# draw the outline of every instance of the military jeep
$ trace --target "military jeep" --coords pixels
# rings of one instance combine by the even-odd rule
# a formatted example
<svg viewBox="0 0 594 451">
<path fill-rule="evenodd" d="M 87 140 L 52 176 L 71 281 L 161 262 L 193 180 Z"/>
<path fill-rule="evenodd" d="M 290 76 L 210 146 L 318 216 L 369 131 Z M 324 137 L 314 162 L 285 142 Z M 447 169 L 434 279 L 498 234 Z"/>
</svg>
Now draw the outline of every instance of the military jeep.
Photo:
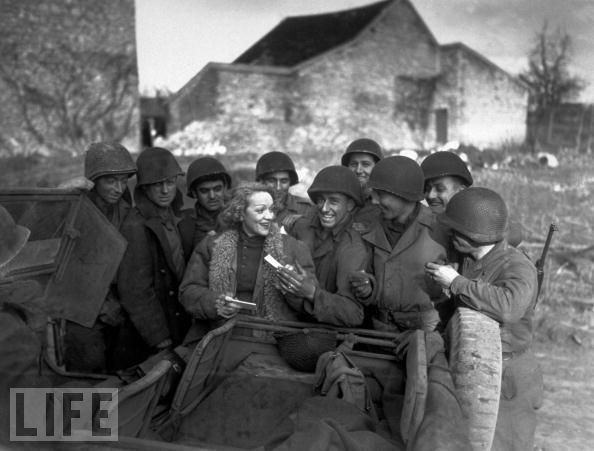
<svg viewBox="0 0 594 451">
<path fill-rule="evenodd" d="M 41 283 L 47 304 L 61 315 L 49 320 L 45 360 L 52 371 L 64 378 L 92 381 L 95 385 L 119 388 L 118 404 L 108 405 L 119 412 L 118 441 L 109 445 L 113 449 L 297 449 L 316 435 L 308 427 L 319 427 L 300 420 L 312 405 L 324 410 L 324 396 L 316 388 L 319 382 L 315 372 L 294 369 L 279 349 L 278 342 L 282 334 L 306 333 L 313 330 L 333 335 L 333 343 L 363 376 L 369 401 L 363 408 L 355 407 L 352 415 L 364 417 L 365 428 L 355 427 L 343 416 L 353 407 L 349 400 L 326 397 L 327 405 L 340 406 L 336 412 L 324 411 L 324 415 L 338 414 L 338 419 L 323 417 L 324 426 L 342 439 L 364 444 L 372 436 L 395 449 L 433 449 L 430 443 L 440 437 L 438 429 L 458 419 L 447 416 L 460 408 L 464 439 L 457 449 L 490 450 L 496 422 L 501 376 L 501 348 L 498 323 L 469 309 L 457 309 L 446 331 L 446 361 L 428 361 L 425 333 L 414 332 L 404 363 L 395 357 L 396 335 L 373 330 L 336 328 L 328 325 L 270 321 L 246 316 L 238 316 L 206 334 L 198 342 L 189 342 L 176 349 L 177 357 L 186 363 L 180 378 L 170 377 L 179 364 L 164 353 L 157 355 L 135 368 L 136 378 L 125 379 L 117 375 L 74 373 L 64 367 L 64 351 L 60 339 L 60 321 L 69 320 L 90 328 L 94 324 L 114 274 L 126 244 L 121 236 L 82 193 L 62 190 L 17 189 L 0 191 L 0 202 L 12 215 L 17 223 L 31 229 L 30 240 L 23 252 L 10 263 L 2 283 L 28 278 Z M 448 391 L 448 379 L 454 382 L 451 397 L 455 405 L 444 410 L 435 400 Z M 82 448 L 106 447 L 87 441 Z"/>
</svg>

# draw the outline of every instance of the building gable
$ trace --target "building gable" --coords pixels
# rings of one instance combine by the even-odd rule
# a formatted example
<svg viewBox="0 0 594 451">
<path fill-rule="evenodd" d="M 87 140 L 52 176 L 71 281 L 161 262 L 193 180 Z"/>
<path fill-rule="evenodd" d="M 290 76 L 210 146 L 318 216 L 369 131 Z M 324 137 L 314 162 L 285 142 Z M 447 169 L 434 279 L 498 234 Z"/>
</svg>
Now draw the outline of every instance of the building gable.
<svg viewBox="0 0 594 451">
<path fill-rule="evenodd" d="M 315 56 L 328 51 L 354 38 L 358 33 L 372 22 L 392 1 L 387 0 L 358 8 L 330 13 L 286 18 L 272 30 L 236 59 L 234 63 L 242 64 L 292 67 Z"/>
</svg>

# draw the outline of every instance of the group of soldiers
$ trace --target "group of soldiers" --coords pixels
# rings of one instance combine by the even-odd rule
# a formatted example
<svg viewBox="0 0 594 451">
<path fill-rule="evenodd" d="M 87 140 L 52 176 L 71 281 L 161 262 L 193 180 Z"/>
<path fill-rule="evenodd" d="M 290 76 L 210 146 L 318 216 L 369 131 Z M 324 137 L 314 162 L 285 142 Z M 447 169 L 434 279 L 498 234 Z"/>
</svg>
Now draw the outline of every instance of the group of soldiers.
<svg viewBox="0 0 594 451">
<path fill-rule="evenodd" d="M 536 268 L 524 254 L 509 243 L 517 244 L 504 200 L 493 190 L 473 186 L 473 179 L 465 163 L 453 152 L 435 152 L 420 163 L 403 156 L 384 156 L 380 144 L 365 137 L 351 142 L 338 164 L 320 169 L 307 191 L 309 199 L 294 196 L 289 189 L 300 181 L 292 159 L 284 152 L 267 152 L 257 161 L 254 181 L 233 187 L 231 173 L 214 157 L 201 157 L 191 162 L 186 175 L 187 196 L 195 199 L 195 207 L 185 210 L 177 179 L 185 174 L 171 152 L 159 147 L 145 149 L 134 162 L 129 152 L 120 144 L 109 142 L 91 143 L 85 155 L 85 186 L 88 197 L 129 243 L 95 325 L 90 329 L 70 322 L 66 325 L 67 366 L 69 370 L 100 372 L 119 370 L 139 363 L 152 354 L 182 344 L 190 334 L 197 338 L 240 312 L 274 320 L 297 320 L 396 332 L 403 344 L 414 329 L 438 335 L 458 305 L 479 311 L 500 322 L 503 351 L 503 375 L 499 417 L 493 449 L 531 449 L 542 390 L 541 371 L 530 349 L 533 332 L 533 313 L 537 295 Z M 137 183 L 131 196 L 128 181 L 135 174 Z M 280 264 L 269 264 L 268 255 Z"/>
</svg>

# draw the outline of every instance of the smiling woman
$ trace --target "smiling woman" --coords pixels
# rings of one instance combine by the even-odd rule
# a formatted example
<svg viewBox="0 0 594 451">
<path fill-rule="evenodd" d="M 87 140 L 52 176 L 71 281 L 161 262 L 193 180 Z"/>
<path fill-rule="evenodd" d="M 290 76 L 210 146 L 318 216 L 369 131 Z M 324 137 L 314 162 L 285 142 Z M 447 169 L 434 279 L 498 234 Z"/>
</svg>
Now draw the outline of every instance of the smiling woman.
<svg viewBox="0 0 594 451">
<path fill-rule="evenodd" d="M 230 202 L 220 215 L 224 231 L 217 235 L 209 235 L 195 248 L 191 257 L 180 288 L 180 298 L 187 311 L 195 317 L 216 324 L 237 314 L 242 308 L 233 299 L 256 303 L 256 309 L 243 312 L 274 320 L 299 320 L 299 308 L 304 302 L 299 296 L 293 296 L 279 289 L 277 270 L 263 260 L 271 255 L 283 265 L 298 266 L 305 272 L 313 272 L 313 262 L 305 245 L 291 237 L 280 232 L 274 220 L 272 189 L 260 183 L 250 183 L 239 186 L 233 190 Z"/>
</svg>

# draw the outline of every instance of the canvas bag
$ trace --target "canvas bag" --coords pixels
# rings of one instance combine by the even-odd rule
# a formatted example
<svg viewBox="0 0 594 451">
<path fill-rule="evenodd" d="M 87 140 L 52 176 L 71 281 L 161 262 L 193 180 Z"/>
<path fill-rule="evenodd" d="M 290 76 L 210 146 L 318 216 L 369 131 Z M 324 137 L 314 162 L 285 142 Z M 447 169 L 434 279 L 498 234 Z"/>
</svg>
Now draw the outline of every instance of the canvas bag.
<svg viewBox="0 0 594 451">
<path fill-rule="evenodd" d="M 316 367 L 316 381 L 314 388 L 320 395 L 344 400 L 355 405 L 361 410 L 369 415 L 377 422 L 377 415 L 374 407 L 369 389 L 366 383 L 364 374 L 362 372 L 345 353 L 338 351 L 328 351 L 319 357 Z"/>
</svg>

